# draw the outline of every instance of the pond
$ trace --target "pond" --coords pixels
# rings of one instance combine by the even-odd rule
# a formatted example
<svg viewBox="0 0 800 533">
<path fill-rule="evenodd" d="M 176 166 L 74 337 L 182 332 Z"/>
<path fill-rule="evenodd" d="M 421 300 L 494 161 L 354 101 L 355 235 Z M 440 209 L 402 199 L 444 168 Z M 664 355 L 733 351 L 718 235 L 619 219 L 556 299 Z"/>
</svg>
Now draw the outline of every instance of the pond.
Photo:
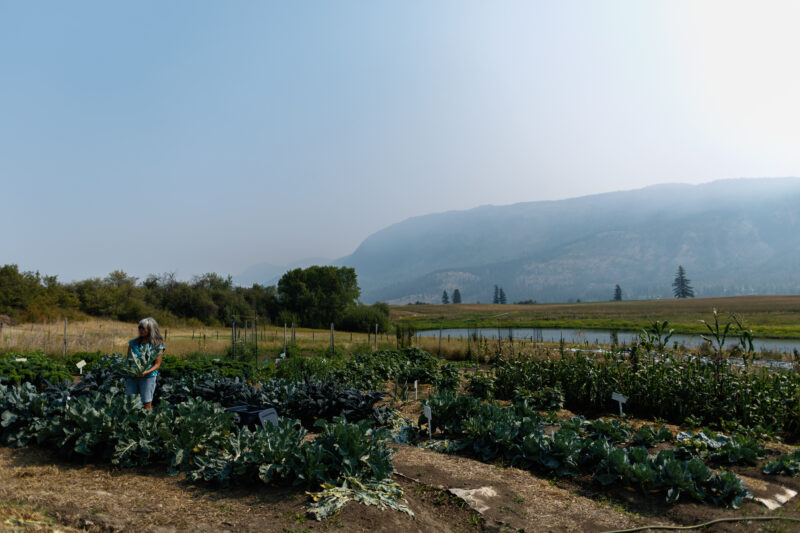
<svg viewBox="0 0 800 533">
<path fill-rule="evenodd" d="M 569 344 L 611 345 L 613 333 L 609 330 L 590 330 L 554 328 L 550 329 L 541 328 L 455 328 L 442 330 L 442 339 L 453 338 L 467 338 L 474 334 L 481 338 L 492 339 L 507 339 L 546 342 L 558 342 L 562 339 Z M 790 355 L 796 349 L 800 352 L 800 339 L 754 339 L 754 347 L 757 353 L 765 352 L 780 353 Z M 696 348 L 705 341 L 698 335 L 674 334 L 670 339 L 669 345 L 676 342 L 689 348 Z M 638 333 L 624 332 L 616 332 L 617 343 L 629 345 L 638 338 Z M 418 331 L 416 335 L 420 337 L 439 337 L 439 330 Z M 738 339 L 729 337 L 726 341 L 725 347 L 730 348 L 738 344 Z"/>
</svg>

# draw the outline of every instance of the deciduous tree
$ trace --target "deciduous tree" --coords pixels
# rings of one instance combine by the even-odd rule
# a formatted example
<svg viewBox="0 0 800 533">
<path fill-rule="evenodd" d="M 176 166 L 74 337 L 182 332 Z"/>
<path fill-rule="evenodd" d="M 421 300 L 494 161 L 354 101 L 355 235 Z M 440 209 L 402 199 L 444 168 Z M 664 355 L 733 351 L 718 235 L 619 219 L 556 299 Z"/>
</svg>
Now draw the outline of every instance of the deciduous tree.
<svg viewBox="0 0 800 533">
<path fill-rule="evenodd" d="M 305 269 L 296 269 L 289 271 L 282 276 L 278 284 L 278 296 L 282 308 L 291 312 L 299 317 L 303 326 L 325 328 L 335 321 L 337 316 L 355 304 L 360 292 L 357 282 L 357 277 L 354 268 L 327 266 L 313 266 Z"/>
</svg>

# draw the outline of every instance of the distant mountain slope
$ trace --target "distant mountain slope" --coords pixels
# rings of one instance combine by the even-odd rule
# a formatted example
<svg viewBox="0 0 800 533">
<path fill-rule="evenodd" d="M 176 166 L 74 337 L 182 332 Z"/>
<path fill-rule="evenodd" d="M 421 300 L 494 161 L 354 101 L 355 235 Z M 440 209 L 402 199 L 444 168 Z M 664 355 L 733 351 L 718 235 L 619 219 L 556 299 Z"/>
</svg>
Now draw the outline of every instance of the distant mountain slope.
<svg viewBox="0 0 800 533">
<path fill-rule="evenodd" d="M 615 284 L 621 284 L 625 298 L 671 297 L 671 283 L 678 265 L 684 266 L 698 296 L 758 293 L 800 293 L 800 178 L 723 180 L 701 185 L 670 184 L 557 201 L 523 203 L 507 206 L 485 206 L 466 211 L 448 212 L 413 218 L 386 228 L 368 237 L 353 254 L 335 262 L 356 268 L 364 301 L 439 301 L 443 290 L 460 289 L 464 301 L 491 301 L 495 283 L 503 287 L 510 301 L 533 299 L 539 301 L 610 300 Z"/>
</svg>

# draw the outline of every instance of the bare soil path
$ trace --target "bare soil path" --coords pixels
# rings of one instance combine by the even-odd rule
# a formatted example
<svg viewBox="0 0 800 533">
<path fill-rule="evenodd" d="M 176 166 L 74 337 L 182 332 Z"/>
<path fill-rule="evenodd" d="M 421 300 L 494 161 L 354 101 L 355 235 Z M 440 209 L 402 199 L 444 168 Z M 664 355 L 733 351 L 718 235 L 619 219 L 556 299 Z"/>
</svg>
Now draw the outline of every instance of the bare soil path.
<svg viewBox="0 0 800 533">
<path fill-rule="evenodd" d="M 187 483 L 182 476 L 169 477 L 162 465 L 147 468 L 113 471 L 106 466 L 66 464 L 50 451 L 29 447 L 21 449 L 0 448 L 0 510 L 10 515 L 32 506 L 55 519 L 56 524 L 38 530 L 65 531 L 60 525 L 95 532 L 138 532 L 168 533 L 173 531 L 212 532 L 234 531 L 283 532 L 329 531 L 366 532 L 390 531 L 397 532 L 465 532 L 485 530 L 479 517 L 459 501 L 438 490 L 421 490 L 413 483 L 401 480 L 409 505 L 416 514 L 416 518 L 394 511 L 350 503 L 336 516 L 320 523 L 306 517 L 309 500 L 302 491 L 275 488 L 255 487 L 240 489 L 211 490 Z M 14 516 L 0 516 L 0 531 L 28 531 L 5 522 Z"/>
<path fill-rule="evenodd" d="M 416 513 L 416 518 L 394 511 L 350 503 L 337 516 L 319 523 L 306 516 L 309 500 L 303 491 L 259 486 L 233 489 L 214 489 L 190 484 L 181 476 L 168 476 L 163 465 L 118 471 L 111 470 L 107 465 L 83 465 L 64 462 L 53 452 L 32 447 L 20 449 L 0 448 L 0 533 L 47 531 L 140 532 L 167 533 L 179 531 L 202 532 L 246 531 L 275 532 L 334 531 L 361 532 L 467 532 L 478 531 L 515 532 L 598 532 L 656 524 L 690 525 L 722 517 L 780 515 L 800 518 L 797 496 L 773 513 L 753 502 L 736 511 L 685 501 L 669 507 L 661 497 L 646 497 L 619 487 L 607 492 L 581 480 L 547 480 L 517 468 L 503 468 L 463 457 L 447 455 L 412 447 L 398 446 L 393 461 L 410 508 Z M 785 522 L 737 522 L 714 525 L 704 531 L 746 531 L 783 532 L 800 531 L 800 524 Z M 460 500 L 449 494 L 446 489 L 478 489 L 490 486 L 497 495 L 485 499 L 489 508 L 480 516 Z M 800 491 L 800 478 L 769 479 Z M 757 467 L 735 468 L 738 473 L 760 478 Z"/>
<path fill-rule="evenodd" d="M 419 480 L 427 486 L 447 489 L 452 488 L 477 489 L 491 486 L 498 495 L 486 501 L 490 508 L 484 512 L 487 527 L 495 527 L 503 531 L 554 532 L 570 531 L 589 532 L 629 528 L 651 523 L 640 517 L 632 516 L 604 502 L 600 502 L 559 487 L 526 471 L 515 468 L 502 468 L 470 459 L 411 447 L 400 447 L 395 455 L 394 463 L 396 471 Z"/>
<path fill-rule="evenodd" d="M 337 516 L 324 522 L 317 522 L 305 516 L 309 501 L 302 491 L 259 487 L 232 489 L 210 489 L 189 484 L 181 476 L 169 477 L 161 465 L 147 468 L 114 471 L 103 465 L 82 465 L 66 463 L 50 451 L 30 447 L 22 449 L 0 448 L 0 504 L 12 504 L 5 514 L 32 507 L 56 519 L 54 525 L 34 529 L 56 531 L 86 530 L 91 531 L 127 531 L 163 533 L 174 531 L 298 531 L 400 531 L 404 532 L 533 531 L 599 531 L 642 523 L 608 506 L 557 487 L 518 469 L 501 469 L 472 460 L 410 447 L 398 447 L 395 458 L 396 471 L 420 481 L 414 482 L 398 477 L 415 518 L 393 511 L 351 503 Z M 451 488 L 477 488 L 491 485 L 497 492 L 496 503 L 482 518 L 445 490 Z M 0 530 L 23 531 L 29 528 L 11 529 L 5 522 L 10 516 L 0 516 Z"/>
</svg>

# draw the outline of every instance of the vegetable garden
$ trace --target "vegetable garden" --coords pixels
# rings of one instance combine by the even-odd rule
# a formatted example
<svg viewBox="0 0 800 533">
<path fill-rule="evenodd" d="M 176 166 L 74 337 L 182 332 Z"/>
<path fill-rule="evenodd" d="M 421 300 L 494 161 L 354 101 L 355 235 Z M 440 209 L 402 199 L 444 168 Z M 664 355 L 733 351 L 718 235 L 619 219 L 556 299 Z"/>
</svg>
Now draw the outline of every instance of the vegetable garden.
<svg viewBox="0 0 800 533">
<path fill-rule="evenodd" d="M 735 469 L 757 467 L 767 475 L 796 476 L 800 471 L 800 451 L 777 455 L 766 444 L 800 437 L 800 376 L 795 372 L 733 367 L 723 359 L 708 361 L 665 351 L 609 354 L 551 352 L 532 355 L 514 354 L 500 345 L 489 365 L 446 362 L 418 349 L 311 357 L 295 356 L 268 368 L 220 358 L 186 359 L 164 357 L 152 411 L 144 410 L 137 396 L 124 396 L 122 379 L 133 363 L 120 355 L 80 354 L 59 361 L 37 353 L 0 355 L 0 444 L 11 447 L 36 446 L 55 450 L 64 460 L 108 464 L 117 469 L 159 464 L 171 474 L 183 473 L 190 482 L 216 486 L 277 486 L 309 491 L 309 513 L 319 520 L 331 516 L 350 500 L 412 514 L 393 475 L 393 450 L 399 445 L 411 445 L 503 466 L 514 466 L 547 478 L 573 479 L 587 487 L 617 487 L 638 491 L 645 500 L 657 499 L 668 504 L 690 501 L 737 509 L 753 497 Z M 277 411 L 281 422 L 257 427 L 240 426 L 226 408 L 243 405 Z M 612 416 L 618 407 L 610 398 L 613 392 L 627 396 L 626 417 Z M 70 368 L 79 357 L 88 361 L 85 374 L 74 380 Z M 420 400 L 415 399 L 420 384 L 427 386 Z M 429 407 L 431 418 L 417 413 Z M 667 424 L 686 426 L 683 431 L 670 428 Z"/>
</svg>

